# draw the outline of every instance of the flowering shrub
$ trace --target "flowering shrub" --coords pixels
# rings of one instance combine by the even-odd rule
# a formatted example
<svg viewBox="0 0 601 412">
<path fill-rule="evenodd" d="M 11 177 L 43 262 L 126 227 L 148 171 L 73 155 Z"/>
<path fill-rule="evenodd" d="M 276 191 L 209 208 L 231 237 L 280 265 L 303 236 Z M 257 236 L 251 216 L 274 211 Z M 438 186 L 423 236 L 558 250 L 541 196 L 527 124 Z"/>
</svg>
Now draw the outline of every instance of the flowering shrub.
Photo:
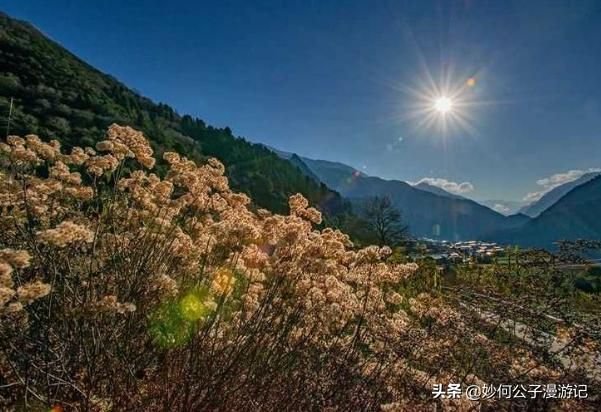
<svg viewBox="0 0 601 412">
<path fill-rule="evenodd" d="M 168 167 L 164 178 L 148 171 L 155 165 L 152 149 L 140 132 L 112 124 L 105 139 L 92 148 L 74 148 L 64 154 L 56 140 L 45 144 L 37 136 L 10 137 L 0 145 L 0 399 L 5 405 L 48 406 L 58 404 L 74 410 L 288 410 L 329 409 L 352 410 L 409 408 L 427 401 L 432 384 L 513 376 L 516 353 L 536 366 L 540 365 L 524 347 L 503 347 L 480 333 L 487 324 L 478 316 L 429 293 L 412 293 L 407 286 L 418 269 L 416 263 L 400 264 L 390 261 L 391 248 L 371 246 L 357 251 L 344 233 L 331 229 L 316 230 L 322 215 L 299 194 L 289 197 L 290 214 L 285 216 L 254 209 L 248 196 L 230 191 L 222 163 L 213 158 L 201 166 L 171 151 L 162 155 Z M 542 376 L 554 376 L 555 370 L 539 370 Z M 485 365 L 474 363 L 474 357 L 486 359 Z"/>
</svg>

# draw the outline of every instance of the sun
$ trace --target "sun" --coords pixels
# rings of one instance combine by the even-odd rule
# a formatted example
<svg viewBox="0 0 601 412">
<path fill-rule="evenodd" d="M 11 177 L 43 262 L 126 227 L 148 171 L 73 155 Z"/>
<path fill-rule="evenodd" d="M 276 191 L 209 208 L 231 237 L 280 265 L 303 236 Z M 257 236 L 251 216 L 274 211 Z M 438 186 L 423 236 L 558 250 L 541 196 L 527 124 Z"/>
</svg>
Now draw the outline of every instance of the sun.
<svg viewBox="0 0 601 412">
<path fill-rule="evenodd" d="M 490 100 L 485 101 L 478 98 L 482 91 L 476 88 L 476 76 L 463 74 L 453 75 L 449 68 L 442 71 L 439 81 L 435 78 L 427 67 L 415 80 L 408 83 L 399 83 L 394 85 L 395 89 L 407 95 L 405 102 L 406 107 L 399 115 L 399 121 L 404 122 L 411 120 L 416 120 L 413 126 L 416 131 L 428 130 L 427 134 L 431 135 L 431 128 L 443 137 L 465 133 L 474 136 L 479 133 L 474 126 L 474 110 L 478 109 L 483 105 L 488 105 L 495 102 Z"/>
<path fill-rule="evenodd" d="M 434 102 L 434 109 L 440 113 L 445 114 L 451 111 L 453 107 L 453 102 L 450 97 L 442 96 L 437 98 Z"/>
</svg>

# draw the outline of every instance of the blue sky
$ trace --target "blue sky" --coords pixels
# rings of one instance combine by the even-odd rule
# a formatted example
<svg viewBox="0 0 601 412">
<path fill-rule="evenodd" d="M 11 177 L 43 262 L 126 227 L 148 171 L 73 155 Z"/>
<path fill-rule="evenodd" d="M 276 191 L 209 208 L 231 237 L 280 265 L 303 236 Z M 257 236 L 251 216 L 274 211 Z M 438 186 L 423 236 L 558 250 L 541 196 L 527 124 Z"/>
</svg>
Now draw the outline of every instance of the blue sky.
<svg viewBox="0 0 601 412">
<path fill-rule="evenodd" d="M 601 166 L 601 1 L 500 1 L 496 0 L 382 1 L 133 1 L 105 1 L 99 2 L 10 0 L 1 6 L 10 16 L 27 20 L 83 59 L 154 100 L 168 103 L 180 112 L 195 115 L 216 126 L 230 126 L 236 135 L 310 157 L 341 161 L 381 177 L 415 182 L 427 177 L 462 183 L 468 195 L 478 199 L 518 199 L 549 188 L 545 183 Z M 463 85 L 472 76 L 477 83 L 461 96 L 473 102 L 460 113 L 470 119 L 468 128 L 456 124 L 444 134 L 437 121 L 432 127 L 419 126 L 423 117 L 408 118 L 417 103 L 425 103 L 406 91 L 409 86 L 424 91 L 428 72 L 437 84 L 445 77 L 454 85 Z M 560 178 L 543 180 L 561 172 Z"/>
</svg>

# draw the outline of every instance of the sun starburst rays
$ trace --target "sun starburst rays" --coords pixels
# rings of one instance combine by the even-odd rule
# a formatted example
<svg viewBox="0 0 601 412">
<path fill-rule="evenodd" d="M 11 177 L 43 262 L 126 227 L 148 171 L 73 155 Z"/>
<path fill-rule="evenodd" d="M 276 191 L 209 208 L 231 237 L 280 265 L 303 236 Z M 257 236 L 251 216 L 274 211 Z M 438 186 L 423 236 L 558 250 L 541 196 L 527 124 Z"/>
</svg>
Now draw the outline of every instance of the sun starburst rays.
<svg viewBox="0 0 601 412">
<path fill-rule="evenodd" d="M 446 66 L 439 76 L 433 76 L 432 72 L 424 63 L 419 81 L 412 84 L 398 83 L 393 86 L 395 90 L 405 95 L 407 103 L 400 112 L 395 115 L 396 121 L 412 123 L 415 129 L 420 132 L 430 132 L 435 131 L 445 136 L 451 133 L 466 133 L 470 135 L 477 135 L 473 113 L 481 106 L 486 106 L 497 102 L 478 100 L 477 80 L 475 74 L 464 73 L 460 75 L 454 74 L 451 66 Z"/>
</svg>

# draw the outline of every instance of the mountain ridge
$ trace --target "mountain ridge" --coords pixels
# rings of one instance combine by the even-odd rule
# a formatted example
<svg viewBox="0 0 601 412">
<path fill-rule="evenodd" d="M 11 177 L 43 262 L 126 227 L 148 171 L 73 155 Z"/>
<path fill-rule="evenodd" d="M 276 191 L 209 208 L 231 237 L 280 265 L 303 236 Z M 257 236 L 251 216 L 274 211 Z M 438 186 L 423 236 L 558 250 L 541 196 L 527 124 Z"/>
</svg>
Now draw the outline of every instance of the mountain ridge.
<svg viewBox="0 0 601 412">
<path fill-rule="evenodd" d="M 524 202 L 520 201 L 503 200 L 495 199 L 489 199 L 485 200 L 477 200 L 477 202 L 489 208 L 507 216 L 522 213 L 521 210 L 524 206 Z"/>
<path fill-rule="evenodd" d="M 131 126 L 144 132 L 158 156 L 165 150 L 175 150 L 196 161 L 204 161 L 208 157 L 215 157 L 223 162 L 232 188 L 250 195 L 256 205 L 280 213 L 288 212 L 288 196 L 300 192 L 314 205 L 331 215 L 350 211 L 350 206 L 337 193 L 307 176 L 295 165 L 280 158 L 262 145 L 249 142 L 243 138 L 234 136 L 230 128 L 216 128 L 206 124 L 203 120 L 189 115 L 181 115 L 165 103 L 156 103 L 132 90 L 112 76 L 104 73 L 69 51 L 29 23 L 14 19 L 0 11 L 0 114 L 9 116 L 10 98 L 14 98 L 10 127 L 11 133 L 23 135 L 33 133 L 45 139 L 56 138 L 67 148 L 74 146 L 92 146 L 104 137 L 105 130 L 112 123 Z M 156 166 L 159 173 L 164 165 L 160 163 Z"/>
<path fill-rule="evenodd" d="M 400 180 L 389 180 L 373 176 L 369 176 L 350 166 L 339 162 L 324 160 L 317 160 L 299 156 L 305 165 L 324 183 L 351 201 L 356 209 L 361 209 L 366 197 L 375 196 L 389 196 L 395 206 L 403 213 L 405 221 L 409 224 L 412 234 L 419 237 L 431 237 L 458 240 L 475 239 L 488 232 L 518 226 L 524 223 L 528 218 L 522 214 L 516 217 L 507 217 L 472 200 L 451 194 L 440 188 L 425 190 Z M 294 154 L 274 149 L 277 154 L 290 159 Z"/>
<path fill-rule="evenodd" d="M 419 189 L 443 196 L 452 197 L 450 198 L 466 199 L 465 197 L 449 192 L 444 189 L 434 185 L 432 185 L 424 181 L 412 185 L 412 186 Z"/>
<path fill-rule="evenodd" d="M 491 239 L 501 242 L 519 244 L 524 246 L 545 247 L 553 247 L 554 243 L 560 240 L 568 240 L 585 239 L 592 240 L 601 239 L 601 219 L 599 219 L 599 205 L 601 205 L 601 175 L 575 187 L 550 207 L 518 229 L 508 230 L 490 234 Z"/>
<path fill-rule="evenodd" d="M 564 196 L 572 190 L 577 187 L 588 182 L 601 174 L 601 172 L 589 172 L 574 180 L 563 184 L 554 188 L 548 192 L 544 194 L 541 198 L 534 202 L 521 208 L 520 212 L 532 217 L 536 217 L 559 201 Z"/>
</svg>

